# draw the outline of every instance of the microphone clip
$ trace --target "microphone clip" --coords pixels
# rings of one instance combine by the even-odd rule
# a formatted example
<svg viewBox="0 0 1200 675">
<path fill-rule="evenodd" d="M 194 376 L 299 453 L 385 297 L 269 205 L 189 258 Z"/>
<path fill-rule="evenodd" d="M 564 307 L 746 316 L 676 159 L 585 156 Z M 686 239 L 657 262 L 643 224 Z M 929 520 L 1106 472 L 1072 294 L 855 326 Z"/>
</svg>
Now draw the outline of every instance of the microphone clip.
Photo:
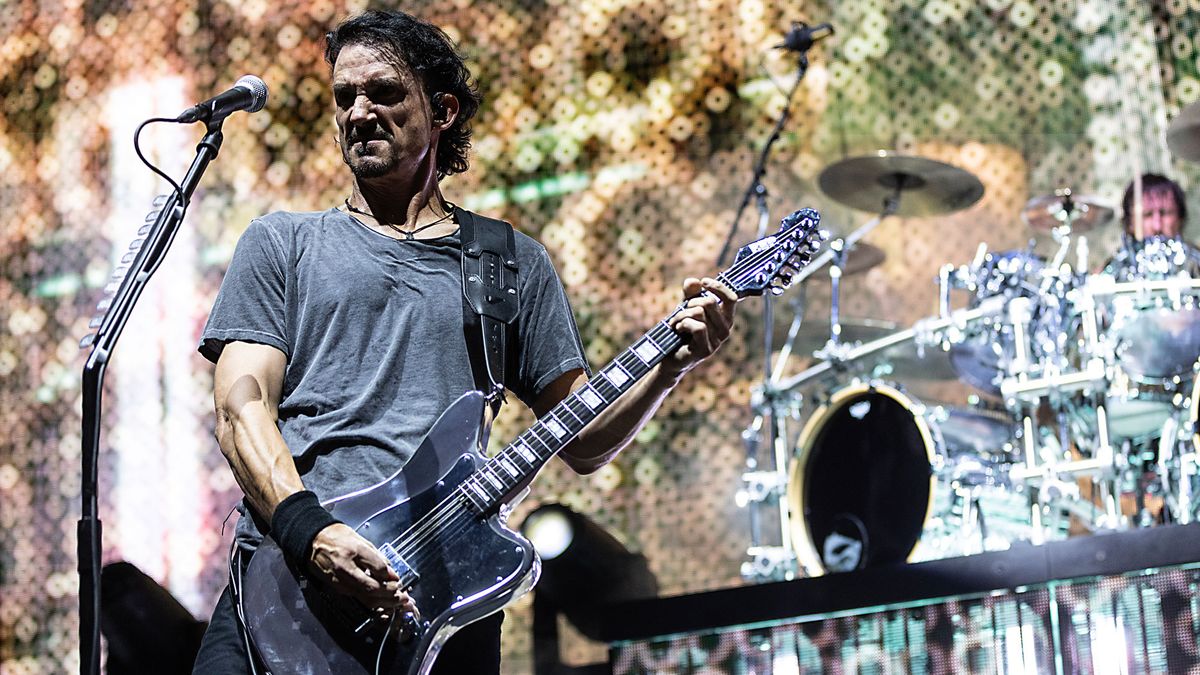
<svg viewBox="0 0 1200 675">
<path fill-rule="evenodd" d="M 792 22 L 792 27 L 785 37 L 783 42 L 777 45 L 776 48 L 803 54 L 807 52 L 816 42 L 834 34 L 834 30 L 831 24 L 823 23 L 811 26 L 802 21 Z"/>
</svg>

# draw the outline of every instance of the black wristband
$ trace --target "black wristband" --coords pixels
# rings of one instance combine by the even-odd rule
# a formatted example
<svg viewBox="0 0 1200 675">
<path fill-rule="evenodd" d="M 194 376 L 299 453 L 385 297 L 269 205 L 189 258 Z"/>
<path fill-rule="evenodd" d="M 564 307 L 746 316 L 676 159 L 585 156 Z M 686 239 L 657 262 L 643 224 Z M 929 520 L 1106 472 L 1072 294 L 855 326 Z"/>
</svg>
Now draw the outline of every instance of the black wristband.
<svg viewBox="0 0 1200 675">
<path fill-rule="evenodd" d="M 329 513 L 320 503 L 313 491 L 303 490 L 287 497 L 278 505 L 272 517 L 271 528 L 271 535 L 285 555 L 297 563 L 309 560 L 311 544 L 318 533 L 326 527 L 340 522 Z"/>
</svg>

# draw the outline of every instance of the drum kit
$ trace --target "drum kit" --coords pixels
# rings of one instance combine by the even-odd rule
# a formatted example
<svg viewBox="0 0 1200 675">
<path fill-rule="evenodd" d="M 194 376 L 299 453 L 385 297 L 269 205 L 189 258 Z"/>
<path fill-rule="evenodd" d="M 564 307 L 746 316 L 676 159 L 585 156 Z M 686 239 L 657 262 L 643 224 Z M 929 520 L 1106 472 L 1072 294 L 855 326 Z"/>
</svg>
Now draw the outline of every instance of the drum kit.
<svg viewBox="0 0 1200 675">
<path fill-rule="evenodd" d="M 930 217 L 965 209 L 982 198 L 983 184 L 969 172 L 932 159 L 883 153 L 836 162 L 821 173 L 818 185 L 833 201 L 880 215 L 821 252 L 800 278 L 830 278 L 830 321 L 806 323 L 798 306 L 787 332 L 766 330 L 767 377 L 754 391 L 755 420 L 744 434 L 748 460 L 737 502 L 750 510 L 751 545 L 741 573 L 749 580 L 783 579 L 899 562 L 927 560 L 1040 543 L 1072 535 L 1200 520 L 1200 464 L 1195 433 L 1200 412 L 1200 252 L 1178 238 L 1129 238 L 1101 272 L 1089 273 L 1087 234 L 1112 220 L 1115 210 L 1099 199 L 1062 190 L 1030 199 L 1020 215 L 1031 230 L 1053 237 L 1054 255 L 1044 258 L 1032 250 L 991 251 L 982 243 L 972 261 L 938 269 L 938 313 L 905 328 L 882 320 L 847 320 L 840 316 L 840 278 L 880 265 L 885 252 L 860 240 L 887 216 Z M 944 378 L 970 391 L 958 405 L 915 396 L 907 384 Z M 804 351 L 815 357 L 804 371 L 786 376 L 784 365 L 792 353 Z"/>
</svg>

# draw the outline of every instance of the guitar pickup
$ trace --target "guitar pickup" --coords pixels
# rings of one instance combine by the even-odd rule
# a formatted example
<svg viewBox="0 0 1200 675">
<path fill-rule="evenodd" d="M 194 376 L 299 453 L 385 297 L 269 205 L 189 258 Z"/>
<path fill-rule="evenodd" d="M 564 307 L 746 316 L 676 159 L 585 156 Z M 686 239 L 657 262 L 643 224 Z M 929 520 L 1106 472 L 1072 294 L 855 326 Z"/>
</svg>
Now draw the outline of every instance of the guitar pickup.
<svg viewBox="0 0 1200 675">
<path fill-rule="evenodd" d="M 391 543 L 386 543 L 381 546 L 378 549 L 392 569 L 396 572 L 400 579 L 400 584 L 402 589 L 406 590 L 410 588 L 419 580 L 419 576 L 415 571 L 403 558 Z"/>
</svg>

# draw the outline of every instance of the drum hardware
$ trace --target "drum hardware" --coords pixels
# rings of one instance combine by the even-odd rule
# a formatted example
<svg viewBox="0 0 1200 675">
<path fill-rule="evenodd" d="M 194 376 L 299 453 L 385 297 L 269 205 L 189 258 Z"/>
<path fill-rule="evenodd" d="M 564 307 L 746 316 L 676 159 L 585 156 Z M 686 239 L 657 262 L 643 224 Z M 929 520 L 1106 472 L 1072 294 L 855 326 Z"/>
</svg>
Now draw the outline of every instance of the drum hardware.
<svg viewBox="0 0 1200 675">
<path fill-rule="evenodd" d="M 780 497 L 784 494 L 786 477 L 775 470 L 757 470 L 752 469 L 742 473 L 743 486 L 735 493 L 735 502 L 738 508 L 750 508 L 752 539 L 759 540 L 762 536 L 762 525 L 758 506 L 772 507 L 780 502 Z M 746 550 L 750 560 L 743 563 L 741 572 L 744 578 L 785 578 L 794 573 L 795 565 L 795 555 L 790 547 L 754 545 Z"/>
<path fill-rule="evenodd" d="M 785 501 L 780 498 L 785 484 L 790 449 L 786 435 L 786 419 L 791 411 L 799 411 L 799 395 L 785 396 L 791 392 L 781 392 L 769 386 L 769 382 L 754 393 L 756 415 L 742 435 L 746 451 L 746 470 L 742 475 L 743 487 L 734 495 L 737 505 L 748 510 L 750 530 L 750 545 L 747 550 L 748 561 L 744 562 L 741 571 L 744 579 L 755 581 L 784 580 L 795 578 L 797 564 L 790 536 L 789 515 Z M 778 538 L 778 545 L 767 543 L 767 528 Z M 765 454 L 769 462 L 761 463 L 759 458 Z"/>
<path fill-rule="evenodd" d="M 794 391 L 850 365 L 863 361 L 888 349 L 918 340 L 924 345 L 933 346 L 938 344 L 936 336 L 948 329 L 961 330 L 977 322 L 989 319 L 998 311 L 998 305 L 991 304 L 968 310 L 957 310 L 948 317 L 920 320 L 909 328 L 857 346 L 842 345 L 835 355 L 836 360 L 824 360 L 800 373 L 778 381 L 775 388 L 781 391 Z"/>
<path fill-rule="evenodd" d="M 1001 383 L 1000 389 L 1005 401 L 1011 406 L 1016 406 L 1020 403 L 1035 404 L 1045 397 L 1058 396 L 1066 393 L 1079 392 L 1087 394 L 1104 391 L 1109 383 L 1104 363 L 1098 359 L 1092 359 L 1084 369 L 1078 372 L 1054 373 L 1034 378 L 1029 378 L 1026 371 L 1005 379 Z"/>
<path fill-rule="evenodd" d="M 884 208 L 881 213 L 862 225 L 845 237 L 831 240 L 825 250 L 817 254 L 809 265 L 795 275 L 794 283 L 802 283 L 812 276 L 815 272 L 824 266 L 829 265 L 828 276 L 831 284 L 830 329 L 829 343 L 835 345 L 839 344 L 841 329 L 839 321 L 840 313 L 840 280 L 843 275 L 843 267 L 848 259 L 848 253 L 854 249 L 858 241 L 894 212 L 899 202 L 900 193 L 898 189 L 894 194 L 885 200 Z"/>
<path fill-rule="evenodd" d="M 784 486 L 784 482 L 775 471 L 746 471 L 741 474 L 744 485 L 735 495 L 735 501 L 739 507 L 745 508 L 751 502 L 760 503 L 777 498 Z"/>
<path fill-rule="evenodd" d="M 881 209 L 878 215 L 843 238 L 833 242 L 794 277 L 794 282 L 803 282 L 824 265 L 830 264 L 831 300 L 829 347 L 837 348 L 843 337 L 840 315 L 840 278 L 853 268 L 866 269 L 882 262 L 881 251 L 864 244 L 861 254 L 854 252 L 859 240 L 890 215 L 929 215 L 967 208 L 983 195 L 983 186 L 973 175 L 949 165 L 931 160 L 880 153 L 875 156 L 844 160 L 825 169 L 819 178 L 823 190 L 834 199 L 851 206 L 862 205 L 860 192 L 865 180 L 871 183 L 868 210 Z M 786 442 L 785 410 L 776 394 L 794 390 L 778 386 L 784 363 L 789 358 L 801 324 L 802 309 L 796 313 L 779 360 L 772 364 L 772 305 L 768 303 L 764 306 L 765 348 L 764 384 L 761 388 L 766 406 L 747 431 L 754 440 L 747 442 L 747 466 L 752 471 L 758 468 L 759 436 L 763 436 L 770 447 L 775 471 L 786 476 L 790 448 Z M 742 570 L 758 576 L 766 569 L 772 570 L 772 577 L 753 576 L 756 580 L 792 578 L 797 570 L 794 557 L 789 562 L 786 555 L 772 557 L 762 553 L 774 547 L 764 546 L 762 520 L 753 500 L 747 500 L 751 513 L 751 562 Z M 790 539 L 791 526 L 787 504 L 778 499 L 779 541 L 785 553 L 796 550 Z M 751 186 L 758 199 L 760 213 L 765 212 L 765 191 L 760 180 L 762 161 Z M 738 215 L 751 198 L 748 190 Z"/>
<path fill-rule="evenodd" d="M 750 529 L 750 545 L 740 571 L 744 579 L 754 581 L 787 580 L 795 577 L 797 564 L 790 538 L 786 506 L 780 497 L 786 480 L 787 457 L 790 450 L 785 433 L 787 418 L 798 414 L 802 404 L 802 396 L 797 392 L 781 391 L 773 385 L 782 374 L 803 326 L 803 289 L 790 300 L 793 317 L 778 358 L 773 361 L 769 352 L 765 354 L 766 377 L 760 385 L 752 387 L 751 408 L 755 414 L 750 424 L 741 434 L 746 453 L 745 470 L 741 475 L 742 487 L 734 494 L 737 507 L 747 509 Z M 778 545 L 766 543 L 766 529 L 778 533 Z M 774 323 L 768 308 L 763 319 L 768 333 Z M 770 350 L 773 336 L 765 335 L 765 349 Z"/>
<path fill-rule="evenodd" d="M 841 338 L 840 311 L 840 288 L 842 272 L 847 260 L 848 251 L 845 246 L 845 241 L 840 238 L 831 242 L 830 248 L 833 252 L 834 257 L 832 263 L 829 267 L 829 277 L 831 285 L 830 322 L 830 336 L 829 341 L 830 345 L 836 346 Z M 855 246 L 852 240 L 849 246 Z"/>
<path fill-rule="evenodd" d="M 804 281 L 824 265 L 830 264 L 831 297 L 830 346 L 841 343 L 840 315 L 840 279 L 858 258 L 862 270 L 877 249 L 866 244 L 862 253 L 855 253 L 860 240 L 889 216 L 927 216 L 944 214 L 969 207 L 983 196 L 983 184 L 971 173 L 948 164 L 920 157 L 904 156 L 880 151 L 873 155 L 845 159 L 824 169 L 817 179 L 822 191 L 836 201 L 852 208 L 869 211 L 880 209 L 877 215 L 843 238 L 832 240 L 826 250 L 817 255 L 810 264 L 796 275 L 795 281 Z M 876 255 L 877 261 L 870 266 L 883 261 L 882 255 Z"/>
<path fill-rule="evenodd" d="M 740 574 L 744 579 L 755 580 L 789 579 L 795 578 L 797 563 L 794 550 L 780 546 L 752 545 L 747 548 L 747 555 L 749 559 L 743 562 L 740 568 Z"/>
<path fill-rule="evenodd" d="M 784 361 L 793 353 L 808 356 L 828 345 L 830 334 L 830 326 L 828 322 L 808 320 L 793 334 L 788 331 L 777 331 L 778 340 L 776 344 L 786 345 L 779 351 L 776 360 L 777 365 Z M 860 344 L 872 341 L 891 334 L 900 327 L 893 322 L 867 318 L 851 317 L 842 317 L 839 321 L 841 331 L 839 343 L 846 345 Z"/>
<path fill-rule="evenodd" d="M 1014 465 L 1009 471 L 1009 477 L 1015 481 L 1023 481 L 1033 485 L 1041 485 L 1061 482 L 1062 477 L 1104 477 L 1111 476 L 1117 468 L 1115 453 L 1110 452 L 1105 456 L 1101 456 L 1091 459 L 1058 461 L 1032 466 Z M 1049 458 L 1044 456 L 1043 460 Z M 1033 454 L 1037 454 L 1036 449 Z"/>
<path fill-rule="evenodd" d="M 770 352 L 774 336 L 770 334 L 774 323 L 770 304 L 765 305 L 764 322 L 767 333 L 764 338 L 765 377 L 762 383 L 752 388 L 751 407 L 755 414 L 750 424 L 741 434 L 746 453 L 745 470 L 741 477 L 743 485 L 735 494 L 735 503 L 748 511 L 750 531 L 750 545 L 747 549 L 748 560 L 741 567 L 742 578 L 753 581 L 785 580 L 795 578 L 797 564 L 791 543 L 786 506 L 780 497 L 786 480 L 787 458 L 790 450 L 785 433 L 787 417 L 797 415 L 803 402 L 799 392 L 781 391 L 773 384 L 781 377 L 804 325 L 804 287 L 789 302 L 793 317 L 777 359 L 772 360 Z M 763 520 L 773 520 L 768 529 L 778 533 L 778 545 L 765 543 L 767 525 Z M 759 462 L 764 454 L 767 461 Z"/>
<path fill-rule="evenodd" d="M 1118 282 L 1110 275 L 1101 274 L 1092 276 L 1088 281 L 1088 291 L 1093 297 L 1112 298 L 1123 296 L 1131 296 L 1149 299 L 1164 297 L 1170 302 L 1173 308 L 1178 308 L 1183 300 L 1185 292 L 1200 292 L 1200 279 L 1182 277 L 1136 282 Z"/>
<path fill-rule="evenodd" d="M 990 252 L 981 244 L 971 265 L 953 269 L 947 267 L 939 272 L 939 307 L 943 313 L 949 311 L 951 289 L 961 289 L 970 293 L 968 309 L 985 305 L 996 307 L 994 318 L 948 340 L 951 362 L 958 378 L 987 394 L 1000 397 L 999 380 L 1007 373 L 1024 373 L 1031 357 L 1028 350 L 1031 330 L 1046 332 L 1041 320 L 1044 309 L 1039 301 L 1037 305 L 1017 303 L 1023 311 L 1030 315 L 1018 334 L 1010 313 L 1019 307 L 1008 308 L 1008 303 L 1016 299 L 1028 300 L 1041 297 L 1046 262 L 1029 251 Z M 1039 319 L 1038 324 L 1030 326 L 1036 309 Z M 1022 366 L 1013 362 L 1020 357 Z M 1017 355 L 1018 346 L 1024 351 Z"/>
<path fill-rule="evenodd" d="M 1171 521 L 1178 523 L 1191 523 L 1200 518 L 1200 439 L 1200 401 L 1196 400 L 1200 392 L 1200 380 L 1193 380 L 1191 397 L 1179 409 L 1179 413 L 1170 417 L 1164 424 L 1158 445 L 1155 466 L 1163 491 L 1163 499 Z"/>
<path fill-rule="evenodd" d="M 853 251 L 860 240 L 889 216 L 928 216 L 945 214 L 969 207 L 982 198 L 983 185 L 973 174 L 948 164 L 920 157 L 905 156 L 879 151 L 874 155 L 849 158 L 828 166 L 818 177 L 818 183 L 825 194 L 844 205 L 863 211 L 879 211 L 877 215 L 843 238 L 832 240 L 826 250 L 816 256 L 810 264 L 796 276 L 795 281 L 803 281 L 825 265 L 832 263 L 829 272 L 831 283 L 831 344 L 839 343 L 838 321 L 840 309 L 840 280 L 845 268 L 854 258 Z"/>
<path fill-rule="evenodd" d="M 991 253 L 981 244 L 969 266 L 943 265 L 938 271 L 938 315 L 891 334 L 877 335 L 839 316 L 838 283 L 854 261 L 853 244 L 866 233 L 857 231 L 825 253 L 832 285 L 830 340 L 813 355 L 822 360 L 797 375 L 782 378 L 779 370 L 763 397 L 777 399 L 803 389 L 817 407 L 802 428 L 789 481 L 749 475 L 744 499 L 778 500 L 784 493 L 791 508 L 792 543 L 803 570 L 814 575 L 879 562 L 975 552 L 1024 540 L 1037 544 L 1073 531 L 1145 526 L 1163 519 L 1189 523 L 1200 517 L 1200 377 L 1200 253 L 1178 240 L 1148 240 L 1126 247 L 1102 275 L 1088 275 L 1088 232 L 1112 220 L 1113 209 L 1096 199 L 1063 190 L 1030 200 L 1021 215 L 1032 229 L 1053 235 L 1057 247 L 1049 261 L 1034 255 L 1032 249 Z M 891 487 L 869 482 L 879 460 L 891 450 L 845 451 L 830 440 L 859 438 L 862 444 L 887 443 L 901 437 L 900 429 L 934 451 L 905 450 L 909 459 L 925 455 L 931 495 L 924 513 L 900 509 L 910 520 L 889 522 L 876 506 L 839 501 L 841 493 L 872 495 Z M 979 432 L 965 422 L 974 411 L 923 405 L 891 382 L 954 376 L 996 396 L 1002 419 L 981 427 L 1004 430 L 1004 438 L 974 442 Z M 859 159 L 836 164 L 825 171 L 844 182 L 848 173 L 877 192 L 885 184 L 884 206 L 900 216 L 920 183 L 905 175 L 886 177 L 863 173 Z M 890 422 L 875 433 L 841 434 L 868 419 L 880 407 L 912 422 Z M 953 361 L 955 372 L 943 376 L 932 366 L 943 351 L 972 358 Z M 951 309 L 951 290 L 965 290 L 972 296 L 966 309 Z M 829 196 L 860 209 L 852 200 L 829 187 Z M 846 452 L 863 456 L 832 471 Z M 846 489 L 821 496 L 829 482 Z M 923 480 L 921 472 L 899 472 L 909 480 Z M 916 543 L 903 555 L 897 553 L 914 535 Z M 863 227 L 875 227 L 887 212 Z"/>
<path fill-rule="evenodd" d="M 1080 233 L 1090 231 L 1109 222 L 1113 217 L 1115 210 L 1096 197 L 1074 195 L 1069 188 L 1056 190 L 1053 194 L 1032 197 L 1021 211 L 1021 219 L 1034 230 L 1040 232 L 1052 233 L 1065 228 L 1067 233 Z M 1087 269 L 1085 265 L 1078 269 Z"/>
<path fill-rule="evenodd" d="M 1196 483 L 1200 474 L 1198 467 L 1200 459 L 1194 450 L 1168 457 L 1161 471 L 1163 476 L 1172 476 L 1174 480 L 1165 481 L 1171 489 L 1167 496 L 1167 504 L 1174 516 L 1175 522 L 1183 524 L 1194 522 L 1197 518 L 1197 487 Z"/>
<path fill-rule="evenodd" d="M 1024 445 L 1024 464 L 1013 464 L 1009 471 L 1010 478 L 1037 490 L 1038 510 L 1032 513 L 1039 544 L 1042 531 L 1058 531 L 1064 509 L 1068 511 L 1078 502 L 1078 492 L 1062 479 L 1084 476 L 1092 478 L 1105 494 L 1103 516 L 1094 520 L 1102 527 L 1116 527 L 1121 521 L 1115 498 L 1111 498 L 1112 480 L 1117 473 L 1116 456 L 1108 438 L 1105 406 L 1101 401 L 1095 405 L 1098 438 L 1093 457 L 1081 459 L 1066 459 L 1065 450 L 1071 442 L 1068 418 L 1070 405 L 1067 394 L 1080 393 L 1090 396 L 1106 390 L 1108 379 L 1102 360 L 1090 358 L 1082 370 L 1063 370 L 1038 354 L 1036 361 L 1030 351 L 1034 300 L 1019 296 L 1008 303 L 1008 319 L 1013 328 L 1015 355 L 1011 364 L 1012 375 L 1001 381 L 1000 390 L 1006 404 L 1020 420 Z M 1043 427 L 1037 415 L 1042 401 L 1048 401 L 1056 418 L 1059 436 L 1055 439 L 1050 429 Z M 1042 440 L 1047 435 L 1056 442 L 1048 449 Z"/>
<path fill-rule="evenodd" d="M 851 276 L 865 272 L 883 263 L 886 259 L 886 255 L 883 250 L 865 241 L 859 241 L 851 248 L 846 248 L 844 240 L 836 239 L 829 244 L 832 249 L 836 244 L 842 256 L 840 267 L 840 276 Z M 824 278 L 820 276 L 813 276 L 810 281 L 815 282 Z"/>
<path fill-rule="evenodd" d="M 1106 396 L 1109 406 L 1108 427 L 1116 437 L 1139 442 L 1159 436 L 1164 424 L 1180 410 L 1194 376 L 1195 360 L 1200 354 L 1200 280 L 1191 277 L 1194 251 L 1177 240 L 1151 238 L 1119 253 L 1107 267 L 1105 273 L 1090 276 L 1084 288 L 1096 307 L 1103 309 L 1103 330 L 1093 339 L 1097 354 L 1103 356 L 1108 367 L 1109 382 Z"/>
<path fill-rule="evenodd" d="M 1053 195 L 1031 199 L 1023 215 L 1032 228 L 1052 233 L 1059 246 L 1048 264 L 1033 256 L 1031 248 L 1024 252 L 988 253 L 981 243 L 972 264 L 956 268 L 947 264 L 939 270 L 939 312 L 949 312 L 951 288 L 964 289 L 972 294 L 970 307 L 997 302 L 1004 308 L 989 322 L 979 323 L 974 331 L 944 333 L 956 357 L 954 363 L 961 379 L 986 392 L 999 395 L 1020 428 L 1021 460 L 1006 467 L 1011 484 L 1031 494 L 1029 517 L 1035 544 L 1060 533 L 1067 522 L 1064 516 L 1086 514 L 1086 525 L 1112 528 L 1123 524 L 1117 507 L 1115 480 L 1124 467 L 1108 438 L 1108 419 L 1103 396 L 1111 383 L 1099 332 L 1095 298 L 1085 290 L 1087 277 L 1073 270 L 1087 268 L 1087 238 L 1071 234 L 1090 230 L 1111 218 L 1111 210 L 1091 198 L 1075 199 L 1067 189 Z M 1081 458 L 1066 451 L 1076 443 L 1071 424 L 1075 411 L 1082 408 L 1099 420 Z M 1096 507 L 1077 509 L 1079 490 L 1071 481 L 1089 477 L 1104 496 L 1102 514 L 1095 514 Z M 1074 268 L 1066 263 L 1073 246 L 1076 254 Z"/>
</svg>

